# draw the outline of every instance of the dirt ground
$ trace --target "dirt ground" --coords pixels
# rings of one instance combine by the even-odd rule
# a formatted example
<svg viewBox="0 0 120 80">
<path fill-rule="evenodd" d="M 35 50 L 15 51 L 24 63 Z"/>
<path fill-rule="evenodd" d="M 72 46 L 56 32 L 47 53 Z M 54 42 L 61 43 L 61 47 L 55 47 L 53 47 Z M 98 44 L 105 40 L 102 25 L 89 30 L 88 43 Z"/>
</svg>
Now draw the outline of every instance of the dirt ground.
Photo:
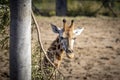
<svg viewBox="0 0 120 80">
<path fill-rule="evenodd" d="M 65 17 L 67 21 L 68 25 L 69 24 L 71 19 L 74 19 L 75 21 L 75 27 L 83 27 L 86 29 L 80 34 L 82 35 L 78 36 L 76 41 L 74 47 L 75 58 L 71 59 L 70 59 L 65 56 L 60 67 L 60 71 L 66 76 L 68 80 L 120 80 L 120 18 L 116 18 L 102 17 L 100 16 L 95 18 L 93 17 Z M 41 29 L 42 35 L 42 40 L 44 45 L 45 51 L 49 47 L 52 42 L 57 36 L 57 34 L 53 33 L 50 26 L 50 23 L 52 23 L 60 27 L 64 26 L 63 25 L 62 21 L 63 17 L 38 17 L 37 19 L 39 23 L 39 25 Z M 0 80 L 5 80 L 9 79 L 9 73 L 8 75 L 9 70 L 8 65 L 8 53 L 4 54 L 4 57 L 1 52 L 0 55 Z"/>
<path fill-rule="evenodd" d="M 120 40 L 120 19 L 115 18 L 99 17 L 98 18 L 78 17 L 72 18 L 74 17 L 70 18 L 66 18 L 69 24 L 71 19 L 74 19 L 75 21 L 76 28 L 79 27 L 84 27 L 85 29 L 81 35 L 79 36 L 78 37 L 75 43 L 74 49 L 75 57 L 74 59 L 69 59 L 65 56 L 64 60 L 63 60 L 61 65 L 60 70 L 68 79 L 69 80 L 120 80 Z M 41 28 L 42 32 L 42 39 L 45 49 L 47 49 L 52 41 L 54 40 L 57 35 L 58 34 L 53 33 L 50 26 L 50 23 L 52 23 L 60 27 L 64 24 L 62 24 L 62 19 L 64 18 L 56 17 L 52 17 L 50 18 L 45 18 L 39 19 L 39 24 Z"/>
</svg>

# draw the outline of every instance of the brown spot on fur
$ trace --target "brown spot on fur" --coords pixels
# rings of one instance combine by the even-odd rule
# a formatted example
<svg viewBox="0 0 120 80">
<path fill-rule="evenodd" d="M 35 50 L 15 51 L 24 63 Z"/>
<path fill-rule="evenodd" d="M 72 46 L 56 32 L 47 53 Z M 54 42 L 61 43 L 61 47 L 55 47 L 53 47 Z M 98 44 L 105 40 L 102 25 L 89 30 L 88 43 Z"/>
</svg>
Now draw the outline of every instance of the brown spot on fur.
<svg viewBox="0 0 120 80">
<path fill-rule="evenodd" d="M 61 60 L 61 58 L 60 54 L 56 53 L 56 58 L 59 60 Z"/>
<path fill-rule="evenodd" d="M 56 42 L 57 40 L 57 43 L 59 43 L 59 39 L 57 38 Z"/>
<path fill-rule="evenodd" d="M 58 67 L 58 63 L 54 63 L 55 66 Z"/>
<path fill-rule="evenodd" d="M 60 43 L 58 46 L 58 49 L 60 49 Z"/>
<path fill-rule="evenodd" d="M 64 49 L 60 49 L 61 53 L 63 50 Z"/>
<path fill-rule="evenodd" d="M 52 50 L 56 50 L 56 47 L 52 47 Z"/>
</svg>

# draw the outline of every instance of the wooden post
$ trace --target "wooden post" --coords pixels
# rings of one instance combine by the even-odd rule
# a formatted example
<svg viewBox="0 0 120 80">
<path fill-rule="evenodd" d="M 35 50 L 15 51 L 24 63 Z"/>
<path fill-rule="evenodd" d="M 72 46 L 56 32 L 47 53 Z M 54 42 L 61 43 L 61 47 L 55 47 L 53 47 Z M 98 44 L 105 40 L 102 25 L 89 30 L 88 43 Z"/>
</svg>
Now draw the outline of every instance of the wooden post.
<svg viewBox="0 0 120 80">
<path fill-rule="evenodd" d="M 10 0 L 10 10 L 11 14 L 10 16 L 11 20 L 10 25 L 10 80 L 31 80 L 31 0 Z"/>
<path fill-rule="evenodd" d="M 56 0 L 56 15 L 59 16 L 66 16 L 67 12 L 67 0 Z"/>
</svg>

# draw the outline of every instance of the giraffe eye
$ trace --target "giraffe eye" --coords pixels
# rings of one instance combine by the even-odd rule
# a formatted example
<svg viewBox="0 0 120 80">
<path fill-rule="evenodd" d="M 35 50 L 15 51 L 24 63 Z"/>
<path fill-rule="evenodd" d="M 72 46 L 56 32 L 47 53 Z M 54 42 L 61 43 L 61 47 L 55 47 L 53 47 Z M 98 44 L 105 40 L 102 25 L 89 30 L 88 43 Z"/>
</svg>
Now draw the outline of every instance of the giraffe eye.
<svg viewBox="0 0 120 80">
<path fill-rule="evenodd" d="M 76 37 L 73 37 L 75 38 L 71 38 L 74 40 L 76 40 Z"/>
<path fill-rule="evenodd" d="M 68 39 L 65 37 L 59 37 L 62 39 Z"/>
<path fill-rule="evenodd" d="M 64 37 L 61 37 L 61 39 L 64 39 Z"/>
</svg>

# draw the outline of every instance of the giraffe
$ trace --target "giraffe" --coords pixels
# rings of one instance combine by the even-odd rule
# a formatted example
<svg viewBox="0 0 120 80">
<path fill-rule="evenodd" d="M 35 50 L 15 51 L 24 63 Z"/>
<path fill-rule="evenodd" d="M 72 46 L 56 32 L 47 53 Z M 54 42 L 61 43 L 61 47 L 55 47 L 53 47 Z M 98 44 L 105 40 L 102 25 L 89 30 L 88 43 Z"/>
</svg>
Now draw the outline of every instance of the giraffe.
<svg viewBox="0 0 120 80">
<path fill-rule="evenodd" d="M 57 68 L 59 67 L 64 55 L 65 52 L 68 58 L 73 58 L 74 57 L 74 53 L 73 48 L 74 42 L 77 36 L 81 34 L 81 33 L 84 29 L 85 28 L 80 28 L 74 29 L 74 23 L 73 25 L 74 21 L 75 20 L 71 20 L 71 23 L 69 27 L 66 23 L 66 21 L 67 20 L 63 19 L 63 28 L 62 29 L 52 24 L 51 23 L 52 30 L 53 32 L 58 34 L 58 36 L 52 43 L 48 49 L 47 54 L 50 59 L 54 64 Z M 47 66 L 48 66 L 46 62 L 45 64 Z"/>
</svg>

